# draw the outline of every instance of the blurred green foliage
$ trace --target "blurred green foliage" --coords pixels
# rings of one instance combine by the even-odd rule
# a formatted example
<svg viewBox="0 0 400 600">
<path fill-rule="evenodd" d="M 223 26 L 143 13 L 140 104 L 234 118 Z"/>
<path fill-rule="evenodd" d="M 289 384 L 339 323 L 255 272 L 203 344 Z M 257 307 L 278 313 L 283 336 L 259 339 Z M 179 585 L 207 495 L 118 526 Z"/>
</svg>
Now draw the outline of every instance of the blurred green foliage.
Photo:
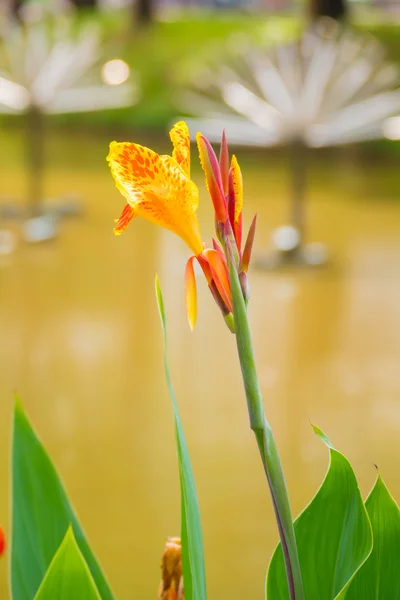
<svg viewBox="0 0 400 600">
<path fill-rule="evenodd" d="M 301 30 L 303 23 L 298 15 L 274 16 L 244 13 L 204 12 L 194 14 L 189 12 L 186 18 L 180 17 L 173 21 L 158 21 L 145 31 L 130 29 L 125 32 L 126 39 L 125 50 L 122 56 L 131 66 L 138 77 L 142 92 L 140 102 L 130 109 L 115 110 L 84 116 L 80 115 L 66 116 L 63 120 L 117 125 L 125 128 L 130 127 L 157 129 L 165 129 L 180 111 L 177 105 L 175 82 L 183 65 L 189 57 L 208 52 L 210 47 L 216 49 L 234 33 L 250 33 L 253 37 L 270 23 L 271 43 L 278 39 L 290 41 L 295 33 Z M 400 64 L 400 23 L 375 23 L 368 20 L 353 25 L 358 31 L 376 36 L 387 49 L 389 58 Z M 111 36 L 117 35 L 122 15 L 101 16 Z M 123 18 L 125 25 L 130 19 Z"/>
<path fill-rule="evenodd" d="M 238 10 L 234 12 L 221 11 L 215 12 L 187 10 L 176 14 L 174 20 L 157 20 L 149 28 L 134 29 L 131 14 L 121 11 L 106 13 L 95 13 L 95 18 L 99 20 L 104 28 L 111 52 L 110 58 L 122 58 L 128 62 L 141 90 L 139 102 L 131 108 L 101 111 L 95 113 L 60 115 L 49 118 L 52 123 L 82 126 L 94 126 L 109 127 L 114 133 L 142 129 L 158 131 L 166 129 L 177 116 L 184 116 L 178 101 L 179 90 L 177 83 L 182 72 L 190 62 L 190 58 L 218 50 L 235 33 L 249 33 L 253 36 L 269 27 L 271 34 L 271 44 L 279 40 L 290 41 L 306 23 L 298 14 L 261 16 Z M 388 58 L 400 64 L 400 23 L 364 18 L 356 18 L 352 24 L 357 31 L 376 36 L 387 50 Z M 366 149 L 370 148 L 384 154 L 400 153 L 399 144 L 386 141 L 365 143 Z M 93 19 L 93 11 L 83 11 L 79 19 Z M 12 123 L 21 117 L 7 117 L 1 118 Z"/>
</svg>

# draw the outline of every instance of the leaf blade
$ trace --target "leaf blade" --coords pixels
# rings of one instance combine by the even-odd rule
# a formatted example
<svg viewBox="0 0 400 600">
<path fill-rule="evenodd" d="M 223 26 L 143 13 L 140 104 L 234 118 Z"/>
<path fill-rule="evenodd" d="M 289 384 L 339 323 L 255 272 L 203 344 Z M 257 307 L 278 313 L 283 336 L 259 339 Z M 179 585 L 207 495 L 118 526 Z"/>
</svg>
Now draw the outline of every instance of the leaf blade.
<svg viewBox="0 0 400 600">
<path fill-rule="evenodd" d="M 200 514 L 193 474 L 185 438 L 179 414 L 177 402 L 173 388 L 168 364 L 167 347 L 167 331 L 164 301 L 158 277 L 156 275 L 155 284 L 156 298 L 163 332 L 164 344 L 164 365 L 167 384 L 172 403 L 173 409 L 178 456 L 179 472 L 181 492 L 181 527 L 182 561 L 185 595 L 185 600 L 206 600 L 206 587 L 204 557 L 203 541 Z"/>
<path fill-rule="evenodd" d="M 355 576 L 348 589 L 340 598 L 347 600 L 381 600 L 385 598 L 392 600 L 400 600 L 400 572 L 398 566 L 398 557 L 400 545 L 400 511 L 398 505 L 390 494 L 381 477 L 378 476 L 374 486 L 365 503 L 372 527 L 374 539 L 374 546 L 371 554 Z"/>
<path fill-rule="evenodd" d="M 75 538 L 71 527 L 69 527 L 65 536 L 61 544 L 51 562 L 34 600 L 70 600 L 74 598 L 83 598 L 86 600 L 101 600 L 101 597 L 97 589 L 89 569 L 79 548 Z"/>
<path fill-rule="evenodd" d="M 113 600 L 113 595 L 97 561 L 90 548 L 58 473 L 45 449 L 36 435 L 23 409 L 21 402 L 17 400 L 15 404 L 12 449 L 12 499 L 11 585 L 13 600 L 30 600 L 34 597 L 55 553 L 59 547 L 69 524 L 72 524 L 77 543 L 88 565 L 103 600 Z"/>
<path fill-rule="evenodd" d="M 372 539 L 371 528 L 354 473 L 348 460 L 334 448 L 329 440 L 321 430 L 314 428 L 315 432 L 329 448 L 330 464 L 323 483 L 310 503 L 294 522 L 305 594 L 306 598 L 318 598 L 318 600 L 334 600 L 346 587 L 370 554 L 372 547 Z M 279 544 L 273 556 L 268 570 L 266 592 L 268 600 L 288 600 L 287 588 L 284 584 L 284 572 L 282 552 Z"/>
</svg>

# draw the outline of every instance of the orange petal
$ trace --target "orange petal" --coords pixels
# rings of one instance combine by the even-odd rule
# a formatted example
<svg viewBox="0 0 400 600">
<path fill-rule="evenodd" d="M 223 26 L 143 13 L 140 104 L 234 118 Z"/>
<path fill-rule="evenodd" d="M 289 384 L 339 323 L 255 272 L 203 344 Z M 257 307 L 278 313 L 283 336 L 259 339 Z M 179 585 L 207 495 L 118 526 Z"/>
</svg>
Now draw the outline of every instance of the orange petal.
<svg viewBox="0 0 400 600">
<path fill-rule="evenodd" d="M 126 204 L 120 216 L 116 221 L 117 224 L 114 228 L 114 234 L 119 235 L 126 229 L 134 215 L 135 214 L 133 208 L 128 204 Z"/>
<path fill-rule="evenodd" d="M 190 327 L 193 332 L 197 318 L 197 292 L 195 274 L 193 264 L 195 257 L 191 257 L 188 261 L 186 265 L 185 272 L 185 298 L 187 314 Z"/>
<path fill-rule="evenodd" d="M 233 312 L 229 278 L 226 264 L 225 263 L 218 252 L 213 249 L 206 249 L 203 253 L 207 260 L 211 269 L 213 279 L 222 298 L 229 312 Z"/>
<path fill-rule="evenodd" d="M 169 133 L 174 149 L 172 155 L 173 157 L 183 170 L 188 177 L 190 177 L 190 137 L 189 130 L 185 121 L 181 121 L 176 123 Z"/>
<path fill-rule="evenodd" d="M 210 286 L 212 282 L 212 275 L 210 266 L 206 258 L 201 254 L 197 257 L 197 259 L 202 269 L 207 281 L 208 285 Z"/>
</svg>

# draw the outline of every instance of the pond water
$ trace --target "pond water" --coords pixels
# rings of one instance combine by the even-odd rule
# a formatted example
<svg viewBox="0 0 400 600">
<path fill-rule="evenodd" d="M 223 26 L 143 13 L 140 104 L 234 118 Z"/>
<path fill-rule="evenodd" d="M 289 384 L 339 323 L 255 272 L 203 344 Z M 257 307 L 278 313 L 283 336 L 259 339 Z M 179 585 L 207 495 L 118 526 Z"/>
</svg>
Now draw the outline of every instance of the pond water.
<svg viewBox="0 0 400 600">
<path fill-rule="evenodd" d="M 170 335 L 171 370 L 193 464 L 203 521 L 209 598 L 237 600 L 263 598 L 263 583 L 268 561 L 278 538 L 270 500 L 248 421 L 233 337 L 228 331 L 203 281 L 199 281 L 199 318 L 195 333 L 190 333 L 184 312 L 183 269 L 188 256 L 187 247 L 171 234 L 138 219 L 119 239 L 112 234 L 113 221 L 124 205 L 114 186 L 104 161 L 110 136 L 75 134 L 51 135 L 46 146 L 49 159 L 44 185 L 49 198 L 68 192 L 82 197 L 83 216 L 62 221 L 58 240 L 34 246 L 21 242 L 13 255 L 0 257 L 0 520 L 9 531 L 9 452 L 13 391 L 17 390 L 36 429 L 56 463 L 95 550 L 119 600 L 156 598 L 160 559 L 166 536 L 179 534 L 179 492 L 172 415 L 163 375 L 161 335 L 153 289 L 155 271 L 159 274 L 165 297 Z M 328 452 L 312 432 L 310 421 L 317 423 L 352 461 L 365 495 L 374 482 L 376 463 L 393 494 L 400 500 L 399 458 L 400 402 L 400 189 L 394 166 L 361 161 L 356 154 L 339 155 L 326 153 L 309 167 L 308 240 L 325 242 L 332 261 L 324 269 L 289 269 L 271 272 L 252 270 L 250 316 L 265 409 L 274 429 L 284 465 L 294 513 L 298 513 L 314 494 L 327 468 Z M 245 182 L 245 224 L 257 210 L 259 217 L 255 254 L 260 256 L 268 250 L 271 230 L 285 221 L 287 210 L 287 170 L 282 154 L 268 153 L 254 157 L 239 150 Z M 20 163 L 23 140 L 20 132 L 6 132 L 0 148 L 1 195 L 23 198 L 24 180 Z M 200 222 L 204 238 L 212 237 L 212 212 L 199 169 L 194 174 L 201 188 Z M 0 566 L 0 598 L 7 598 L 5 560 Z M 1 223 L 18 232 L 16 222 Z M 167 151 L 164 141 L 155 148 Z"/>
</svg>

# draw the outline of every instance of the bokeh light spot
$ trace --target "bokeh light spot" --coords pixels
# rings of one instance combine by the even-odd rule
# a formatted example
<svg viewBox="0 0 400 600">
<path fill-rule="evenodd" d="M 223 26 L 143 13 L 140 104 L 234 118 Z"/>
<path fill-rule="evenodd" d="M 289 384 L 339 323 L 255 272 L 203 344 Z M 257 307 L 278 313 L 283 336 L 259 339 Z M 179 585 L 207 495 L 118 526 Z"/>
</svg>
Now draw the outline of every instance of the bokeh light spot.
<svg viewBox="0 0 400 600">
<path fill-rule="evenodd" d="M 105 63 L 102 68 L 101 74 L 103 82 L 108 85 L 120 85 L 126 82 L 130 75 L 130 68 L 128 64 L 124 61 L 120 59 L 114 59 Z"/>
</svg>

